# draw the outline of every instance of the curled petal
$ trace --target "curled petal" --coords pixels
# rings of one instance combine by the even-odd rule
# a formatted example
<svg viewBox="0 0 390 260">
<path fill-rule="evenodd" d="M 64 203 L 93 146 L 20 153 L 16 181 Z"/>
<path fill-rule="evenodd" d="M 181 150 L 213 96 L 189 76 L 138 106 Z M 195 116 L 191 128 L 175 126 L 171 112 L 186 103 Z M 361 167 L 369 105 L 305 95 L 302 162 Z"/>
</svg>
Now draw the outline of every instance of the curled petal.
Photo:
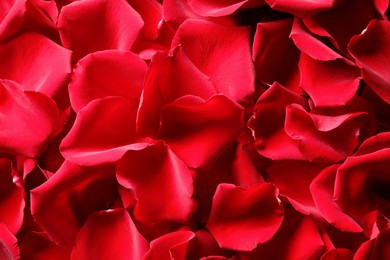
<svg viewBox="0 0 390 260">
<path fill-rule="evenodd" d="M 354 257 L 354 260 L 376 259 L 380 259 L 390 254 L 390 230 L 388 229 L 381 233 L 375 238 L 368 241 L 362 244 L 360 248 L 357 251 Z"/>
<path fill-rule="evenodd" d="M 215 17 L 228 15 L 233 13 L 241 7 L 249 6 L 252 7 L 257 7 L 265 4 L 263 0 L 235 0 L 231 1 L 215 0 L 189 0 L 188 3 L 194 11 L 203 16 L 210 16 Z"/>
<path fill-rule="evenodd" d="M 24 91 L 20 85 L 12 81 L 6 80 L 1 80 L 0 83 L 0 109 L 2 112 L 0 115 L 1 128 L 0 129 L 0 151 L 2 152 L 30 157 L 37 157 L 46 146 L 53 136 L 59 132 L 62 126 L 60 115 L 58 108 L 54 101 L 50 98 L 42 93 L 30 91 Z"/>
<path fill-rule="evenodd" d="M 111 258 L 120 259 L 142 259 L 149 248 L 149 244 L 145 238 L 139 233 L 128 212 L 123 209 L 111 210 L 103 211 L 92 213 L 78 234 L 75 245 L 72 252 L 72 259 L 78 260 L 89 259 L 107 259 Z"/>
<path fill-rule="evenodd" d="M 269 183 L 263 183 L 247 189 L 230 184 L 220 184 L 215 193 L 211 213 L 206 227 L 211 233 L 222 248 L 244 251 L 251 251 L 259 244 L 264 243 L 272 238 L 281 225 L 283 218 L 283 208 L 278 201 L 276 187 Z"/>
<path fill-rule="evenodd" d="M 69 85 L 69 92 L 72 108 L 77 112 L 83 107 L 93 100 L 110 96 L 119 96 L 127 98 L 138 104 L 142 89 L 147 66 L 139 57 L 131 52 L 127 51 L 107 50 L 109 51 L 102 51 L 90 54 L 86 56 L 78 62 L 73 72 L 71 81 Z"/>
<path fill-rule="evenodd" d="M 321 11 L 333 8 L 343 2 L 343 0 L 321 0 L 317 1 L 305 0 L 302 1 L 298 0 L 290 1 L 292 0 L 265 0 L 273 9 L 294 14 L 294 15 L 302 17 L 310 15 L 315 13 Z"/>
<path fill-rule="evenodd" d="M 87 0 L 85 1 L 76 1 L 63 7 L 59 16 L 58 25 L 61 39 L 65 47 L 74 51 L 73 58 L 77 60 L 90 53 L 101 50 L 113 49 L 124 50 L 129 50 L 137 38 L 144 24 L 140 15 L 124 0 L 113 1 L 107 0 Z M 101 19 L 96 19 L 98 17 Z"/>
<path fill-rule="evenodd" d="M 135 219 L 144 223 L 151 225 L 162 221 L 166 221 L 186 223 L 192 215 L 196 207 L 195 201 L 191 198 L 193 191 L 193 185 L 191 173 L 183 162 L 179 160 L 173 152 L 164 143 L 157 143 L 139 151 L 129 151 L 119 160 L 117 168 L 117 178 L 119 183 L 126 188 L 133 191 L 137 202 L 134 209 L 134 215 Z"/>
<path fill-rule="evenodd" d="M 62 155 L 69 160 L 80 165 L 95 165 L 101 163 L 117 161 L 128 150 L 133 149 L 137 150 L 142 149 L 148 145 L 144 140 L 138 137 L 135 133 L 135 122 L 137 103 L 131 102 L 129 99 L 121 97 L 107 97 L 107 98 L 95 100 L 90 103 L 79 111 L 75 122 L 72 128 L 68 134 L 62 141 L 60 148 Z"/>
<path fill-rule="evenodd" d="M 384 21 L 372 20 L 365 31 L 361 34 L 353 37 L 349 45 L 349 50 L 355 58 L 358 65 L 361 68 L 363 79 L 372 90 L 381 98 L 388 103 L 390 103 L 390 77 L 387 69 L 390 65 L 389 59 L 387 58 L 390 54 L 390 48 L 387 47 L 390 45 L 390 22 Z"/>
</svg>

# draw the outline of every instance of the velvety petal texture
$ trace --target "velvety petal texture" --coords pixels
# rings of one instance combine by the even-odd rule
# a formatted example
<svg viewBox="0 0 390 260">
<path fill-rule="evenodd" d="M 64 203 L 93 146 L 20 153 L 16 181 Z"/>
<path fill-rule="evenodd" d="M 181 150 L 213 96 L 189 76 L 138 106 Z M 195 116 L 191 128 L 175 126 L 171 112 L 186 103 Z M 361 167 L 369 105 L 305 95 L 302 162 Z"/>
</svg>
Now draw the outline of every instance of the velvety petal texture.
<svg viewBox="0 0 390 260">
<path fill-rule="evenodd" d="M 20 155 L 28 157 L 37 157 L 42 151 L 54 135 L 60 131 L 62 126 L 62 121 L 56 103 L 49 97 L 41 93 L 33 91 L 26 91 L 16 82 L 8 80 L 0 80 L 0 87 L 1 99 L 0 106 L 1 110 L 0 119 L 1 124 L 0 133 L 0 152 Z M 29 129 L 28 133 L 25 129 Z"/>
<path fill-rule="evenodd" d="M 373 20 L 362 34 L 354 36 L 350 42 L 349 49 L 362 71 L 362 75 L 364 80 L 371 89 L 381 98 L 390 104 L 390 78 L 388 73 L 389 59 L 387 58 L 390 54 L 390 50 L 388 47 L 390 43 L 390 22 L 384 21 Z"/>
<path fill-rule="evenodd" d="M 214 196 L 210 217 L 207 223 L 207 229 L 212 233 L 219 245 L 223 248 L 233 249 L 243 251 L 252 251 L 258 244 L 263 243 L 271 239 L 281 225 L 283 218 L 283 208 L 280 204 L 277 198 L 277 189 L 271 184 L 261 184 L 247 189 L 230 184 L 220 184 L 217 189 Z"/>
<path fill-rule="evenodd" d="M 96 51 L 108 49 L 129 50 L 137 38 L 144 24 L 140 15 L 124 0 L 113 1 L 107 0 L 88 0 L 84 1 L 76 1 L 62 8 L 58 20 L 58 25 L 61 39 L 65 47 L 74 51 L 73 57 L 76 61 L 88 54 Z M 101 17 L 97 22 L 95 17 Z"/>
<path fill-rule="evenodd" d="M 128 151 L 118 163 L 117 170 L 117 177 L 119 184 L 128 189 L 132 190 L 137 201 L 134 210 L 134 218 L 137 220 L 147 224 L 153 224 L 164 221 L 178 222 L 183 223 L 187 222 L 193 213 L 196 207 L 196 202 L 191 198 L 193 191 L 193 182 L 191 173 L 186 166 L 164 143 L 159 142 L 140 151 Z M 158 194 L 157 198 L 151 194 Z"/>
<path fill-rule="evenodd" d="M 88 219 L 83 227 L 78 234 L 75 245 L 72 252 L 72 259 L 86 259 L 90 258 L 97 259 L 141 259 L 149 248 L 149 244 L 143 236 L 139 233 L 128 212 L 123 209 L 115 209 L 113 210 L 102 211 L 93 213 Z"/>
</svg>

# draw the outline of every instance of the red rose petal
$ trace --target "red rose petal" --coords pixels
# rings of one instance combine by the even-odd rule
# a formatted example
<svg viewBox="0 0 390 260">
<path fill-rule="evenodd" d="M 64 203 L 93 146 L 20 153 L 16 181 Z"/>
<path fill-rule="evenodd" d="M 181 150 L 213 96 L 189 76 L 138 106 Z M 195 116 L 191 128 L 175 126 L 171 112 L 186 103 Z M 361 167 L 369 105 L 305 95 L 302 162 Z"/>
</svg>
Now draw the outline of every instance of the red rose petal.
<svg viewBox="0 0 390 260">
<path fill-rule="evenodd" d="M 109 208 L 119 195 L 116 188 L 117 184 L 114 173 L 114 167 L 111 165 L 101 165 L 94 167 L 81 167 L 66 161 L 55 175 L 43 184 L 31 191 L 31 211 L 35 220 L 48 234 L 53 241 L 64 246 L 69 247 L 73 246 L 78 232 L 91 213 L 95 211 L 105 210 Z"/>
<path fill-rule="evenodd" d="M 22 225 L 25 203 L 24 199 L 25 197 L 25 193 L 23 189 L 13 182 L 12 165 L 11 161 L 4 158 L 0 158 L 0 221 L 6 225 L 10 232 L 16 235 Z"/>
<path fill-rule="evenodd" d="M 253 132 L 255 139 L 257 151 L 264 156 L 275 160 L 282 159 L 304 159 L 295 141 L 288 136 L 284 129 L 284 122 L 286 114 L 286 107 L 294 102 L 303 106 L 307 106 L 305 99 L 280 85 L 278 83 L 274 83 L 258 100 L 254 109 L 254 114 L 248 122 L 248 126 Z"/>
<path fill-rule="evenodd" d="M 187 248 L 190 241 L 195 235 L 192 231 L 175 231 L 162 236 L 154 240 L 150 244 L 150 250 L 146 254 L 143 259 L 146 260 L 164 260 L 181 259 L 185 259 Z"/>
<path fill-rule="evenodd" d="M 128 149 L 142 149 L 148 145 L 148 143 L 143 143 L 144 139 L 139 138 L 135 133 L 135 121 L 137 104 L 123 97 L 107 97 L 107 98 L 95 100 L 91 102 L 80 111 L 72 128 L 68 134 L 62 141 L 60 148 L 62 155 L 67 159 L 74 163 L 81 165 L 95 165 L 101 163 L 117 161 Z"/>
<path fill-rule="evenodd" d="M 152 59 L 146 77 L 141 101 L 137 117 L 137 132 L 154 137 L 156 137 L 160 123 L 160 115 L 162 107 L 166 104 L 168 104 L 185 95 L 192 95 L 207 99 L 216 93 L 215 89 L 206 76 L 204 75 L 195 67 L 184 53 L 180 46 L 173 51 L 172 57 L 162 53 L 157 53 Z"/>
<path fill-rule="evenodd" d="M 188 0 L 188 3 L 194 11 L 203 16 L 223 16 L 228 15 L 233 13 L 241 7 L 248 4 L 252 7 L 257 7 L 265 4 L 263 0 L 231 0 L 227 1 L 221 0 Z"/>
<path fill-rule="evenodd" d="M 289 37 L 292 24 L 292 18 L 268 22 L 264 22 L 258 23 L 253 46 L 253 59 L 255 63 L 256 71 L 256 79 L 261 82 L 271 84 L 275 81 L 288 88 L 297 88 L 299 81 L 299 71 L 297 70 L 297 66 L 299 58 L 299 52 L 294 43 Z"/>
<path fill-rule="evenodd" d="M 117 178 L 119 183 L 126 188 L 133 190 L 137 202 L 135 206 L 134 213 L 135 219 L 144 223 L 151 225 L 163 221 L 168 221 L 186 223 L 192 215 L 196 207 L 195 201 L 191 198 L 193 191 L 193 183 L 191 173 L 182 161 L 180 161 L 172 151 L 164 143 L 157 143 L 139 151 L 128 151 L 121 159 L 118 163 L 117 170 Z"/>
<path fill-rule="evenodd" d="M 138 56 L 128 51 L 109 50 L 93 53 L 86 56 L 77 63 L 72 75 L 72 80 L 69 85 L 69 92 L 72 108 L 77 112 L 91 101 L 95 99 L 104 98 L 110 96 L 119 96 L 128 98 L 138 104 L 142 89 L 147 66 Z"/>
<path fill-rule="evenodd" d="M 78 234 L 75 245 L 72 252 L 72 259 L 78 259 L 82 260 L 87 259 L 142 259 L 149 248 L 149 244 L 145 238 L 139 233 L 129 215 L 128 212 L 123 209 L 116 209 L 114 210 L 102 211 L 94 213 L 90 216 Z"/>
<path fill-rule="evenodd" d="M 272 238 L 282 223 L 283 217 L 283 208 L 280 204 L 277 198 L 277 191 L 274 185 L 263 183 L 247 189 L 230 184 L 220 184 L 215 193 L 211 213 L 206 227 L 215 238 L 219 245 L 223 248 L 245 251 L 251 251 L 260 243 L 264 243 Z"/>
<path fill-rule="evenodd" d="M 185 96 L 164 107 L 161 113 L 159 138 L 165 140 L 178 157 L 184 161 L 189 166 L 195 168 L 208 168 L 215 160 L 237 137 L 244 127 L 244 121 L 243 108 L 232 100 L 222 95 L 215 95 L 205 102 L 198 98 L 191 96 Z"/>
<path fill-rule="evenodd" d="M 73 58 L 77 60 L 90 53 L 101 50 L 113 49 L 124 50 L 129 50 L 137 38 L 143 26 L 143 22 L 141 16 L 124 0 L 111 1 L 109 0 L 86 0 L 82 1 L 76 1 L 62 8 L 58 21 L 58 25 L 61 39 L 65 47 L 74 51 Z M 100 19 L 95 18 L 100 17 Z"/>
<path fill-rule="evenodd" d="M 11 233 L 3 223 L 0 223 L 0 259 L 8 260 L 12 260 L 19 259 L 19 248 L 17 242 L 18 242 L 16 237 Z"/>
<path fill-rule="evenodd" d="M 354 260 L 376 259 L 384 259 L 388 256 L 390 255 L 390 230 L 388 229 L 379 234 L 376 238 L 370 240 L 362 244 L 360 248 L 357 251 L 354 257 Z"/>
<path fill-rule="evenodd" d="M 360 83 L 360 72 L 356 67 L 346 64 L 344 61 L 339 59 L 331 61 L 321 61 L 315 60 L 308 56 L 302 53 L 299 64 L 299 68 L 301 75 L 301 80 L 300 85 L 310 96 L 316 106 L 340 106 L 344 105 L 353 98 L 357 91 Z"/>
<path fill-rule="evenodd" d="M 172 48 L 180 44 L 184 51 L 189 58 L 195 65 L 201 71 L 208 77 L 215 87 L 218 93 L 221 93 L 231 98 L 235 101 L 246 101 L 254 92 L 254 80 L 255 76 L 253 63 L 251 57 L 251 48 L 249 40 L 250 36 L 250 31 L 249 27 L 240 27 L 226 26 L 204 21 L 196 20 L 186 20 L 177 31 L 172 42 Z"/>
<path fill-rule="evenodd" d="M 390 77 L 387 69 L 390 65 L 389 59 L 387 58 L 390 54 L 390 48 L 387 47 L 390 45 L 390 22 L 373 20 L 370 23 L 367 28 L 363 33 L 352 38 L 349 47 L 350 52 L 355 58 L 357 63 L 362 71 L 363 79 L 372 90 L 381 98 L 388 103 L 390 103 Z"/>
<path fill-rule="evenodd" d="M 20 155 L 30 157 L 35 157 L 39 155 L 54 135 L 60 131 L 61 123 L 59 112 L 55 102 L 50 98 L 45 95 L 38 92 L 24 91 L 20 85 L 12 81 L 4 80 L 0 80 L 0 87 L 1 96 L 0 109 L 2 112 L 0 115 L 0 121 L 2 126 L 0 130 L 0 143 L 2 143 L 0 150 L 1 152 Z"/>
<path fill-rule="evenodd" d="M 297 0 L 293 1 L 289 0 L 265 0 L 273 9 L 285 12 L 291 13 L 296 16 L 300 16 L 301 17 L 310 15 L 315 13 L 321 11 L 333 8 L 343 2 L 342 0 L 321 0 L 317 1 L 305 0 Z"/>
<path fill-rule="evenodd" d="M 0 46 L 0 53 L 2 65 L 0 69 L 0 79 L 9 79 L 18 82 L 25 90 L 38 91 L 43 93 L 53 98 L 65 87 L 71 70 L 71 52 L 42 36 L 34 33 L 27 33 Z"/>
</svg>

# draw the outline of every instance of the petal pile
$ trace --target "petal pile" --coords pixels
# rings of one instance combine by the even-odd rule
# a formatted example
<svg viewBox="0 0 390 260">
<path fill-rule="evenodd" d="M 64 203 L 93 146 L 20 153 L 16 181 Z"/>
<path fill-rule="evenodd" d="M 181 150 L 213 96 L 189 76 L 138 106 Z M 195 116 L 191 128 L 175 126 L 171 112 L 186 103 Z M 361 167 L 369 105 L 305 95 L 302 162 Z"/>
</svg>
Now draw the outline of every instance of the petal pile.
<svg viewBox="0 0 390 260">
<path fill-rule="evenodd" d="M 300 259 L 343 260 L 388 259 L 390 254 L 390 6 L 390 0 L 54 0 L 1 0 L 0 9 L 0 260 L 31 259 L 83 260 L 88 259 L 175 260 L 217 260 Z"/>
</svg>

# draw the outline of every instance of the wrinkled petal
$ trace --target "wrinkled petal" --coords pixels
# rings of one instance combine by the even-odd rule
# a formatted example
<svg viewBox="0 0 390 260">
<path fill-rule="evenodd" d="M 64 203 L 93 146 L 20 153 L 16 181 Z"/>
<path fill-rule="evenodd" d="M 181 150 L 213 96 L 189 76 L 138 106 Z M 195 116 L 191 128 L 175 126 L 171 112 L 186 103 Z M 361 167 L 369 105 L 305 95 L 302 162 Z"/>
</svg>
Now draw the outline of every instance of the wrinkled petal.
<svg viewBox="0 0 390 260">
<path fill-rule="evenodd" d="M 0 69 L 0 79 L 9 79 L 19 83 L 25 90 L 38 91 L 47 95 L 55 99 L 55 98 L 62 90 L 66 86 L 69 74 L 71 71 L 71 52 L 53 42 L 41 35 L 33 33 L 27 33 L 0 46 L 0 54 L 2 65 Z"/>
<path fill-rule="evenodd" d="M 212 208 L 209 219 L 206 226 L 221 247 L 231 249 L 243 251 L 251 251 L 259 244 L 264 243 L 272 238 L 281 225 L 283 218 L 283 208 L 280 204 L 277 198 L 277 191 L 274 185 L 265 183 L 251 187 L 247 189 L 230 184 L 220 184 L 217 189 L 214 196 Z"/>
<path fill-rule="evenodd" d="M 143 259 L 146 260 L 164 260 L 181 259 L 185 259 L 186 254 L 189 242 L 196 235 L 190 231 L 186 231 L 176 231 L 162 236 L 150 242 L 150 250 L 146 254 Z"/>
<path fill-rule="evenodd" d="M 134 209 L 134 219 L 150 225 L 158 222 L 165 221 L 179 222 L 183 223 L 187 222 L 192 215 L 196 207 L 195 201 L 191 198 L 193 191 L 193 185 L 191 173 L 183 162 L 179 160 L 173 152 L 164 143 L 158 143 L 139 151 L 128 151 L 121 159 L 118 163 L 117 170 L 117 177 L 119 184 L 133 191 L 137 202 Z"/>
<path fill-rule="evenodd" d="M 172 48 L 180 44 L 186 54 L 196 67 L 206 75 L 216 88 L 217 92 L 225 95 L 236 101 L 245 101 L 254 93 L 254 80 L 255 76 L 253 63 L 251 58 L 250 31 L 250 27 L 237 27 L 221 25 L 209 22 L 197 20 L 186 20 L 177 31 L 172 42 Z"/>
<path fill-rule="evenodd" d="M 75 122 L 72 128 L 68 134 L 62 141 L 60 148 L 62 155 L 67 159 L 74 163 L 82 165 L 95 165 L 101 163 L 117 161 L 128 150 L 133 149 L 138 150 L 150 145 L 135 134 L 135 121 L 137 104 L 123 97 L 107 97 L 107 98 L 95 100 L 90 103 L 79 111 Z"/>
<path fill-rule="evenodd" d="M 0 259 L 9 260 L 14 260 L 19 259 L 19 255 L 20 253 L 17 241 L 17 239 L 7 228 L 3 223 L 0 223 Z"/>
<path fill-rule="evenodd" d="M 124 50 L 129 50 L 137 38 L 144 24 L 140 15 L 124 0 L 111 1 L 109 0 L 85 0 L 83 1 L 76 1 L 62 8 L 59 16 L 58 25 L 61 39 L 65 47 L 74 51 L 73 58 L 77 60 L 90 53 L 101 50 L 113 49 Z M 98 17 L 101 19 L 96 19 Z"/>
<path fill-rule="evenodd" d="M 78 62 L 73 72 L 71 81 L 69 85 L 69 92 L 72 108 L 77 112 L 83 107 L 93 100 L 110 96 L 116 96 L 125 97 L 133 101 L 138 104 L 142 89 L 147 66 L 138 56 L 130 52 L 126 51 L 109 50 L 93 53 L 86 56 Z"/>
<path fill-rule="evenodd" d="M 72 259 L 78 259 L 82 260 L 87 259 L 108 259 L 113 258 L 118 259 L 142 259 L 149 248 L 149 244 L 145 238 L 139 233 L 128 212 L 123 209 L 117 209 L 113 210 L 103 211 L 92 213 L 78 234 L 75 245 L 72 252 Z"/>
<path fill-rule="evenodd" d="M 357 65 L 361 68 L 363 79 L 372 90 L 381 98 L 388 103 L 390 103 L 390 77 L 387 69 L 390 65 L 390 62 L 388 58 L 390 54 L 390 22 L 384 21 L 373 20 L 368 26 L 366 30 L 361 34 L 353 37 L 350 42 L 349 49 L 352 54 L 355 57 Z"/>
<path fill-rule="evenodd" d="M 243 108 L 232 100 L 222 95 L 216 95 L 205 102 L 192 96 L 185 96 L 164 107 L 161 113 L 159 137 L 167 142 L 171 149 L 189 166 L 195 168 L 207 168 L 237 137 L 244 127 L 244 121 Z"/>
<path fill-rule="evenodd" d="M 35 220 L 47 233 L 53 241 L 64 246 L 71 247 L 73 246 L 78 232 L 89 216 L 92 212 L 109 209 L 118 196 L 118 193 L 116 188 L 117 184 L 114 173 L 114 167 L 111 165 L 102 165 L 94 167 L 81 167 L 66 161 L 56 174 L 43 184 L 31 191 L 31 211 Z"/>
<path fill-rule="evenodd" d="M 0 129 L 0 151 L 6 153 L 15 154 L 30 157 L 35 157 L 39 155 L 54 135 L 60 131 L 62 122 L 58 109 L 54 101 L 47 96 L 38 92 L 28 91 L 24 91 L 20 85 L 12 81 L 6 80 L 0 80 L 0 89 L 1 97 L 0 108 L 2 112 L 0 115 L 1 128 Z"/>
<path fill-rule="evenodd" d="M 349 65 L 340 59 L 329 61 L 321 61 L 315 60 L 304 54 L 302 54 L 300 59 L 299 66 L 301 77 L 300 85 L 310 96 L 316 106 L 340 106 L 344 105 L 353 98 L 357 91 L 360 83 L 360 71 L 354 66 Z"/>
</svg>

